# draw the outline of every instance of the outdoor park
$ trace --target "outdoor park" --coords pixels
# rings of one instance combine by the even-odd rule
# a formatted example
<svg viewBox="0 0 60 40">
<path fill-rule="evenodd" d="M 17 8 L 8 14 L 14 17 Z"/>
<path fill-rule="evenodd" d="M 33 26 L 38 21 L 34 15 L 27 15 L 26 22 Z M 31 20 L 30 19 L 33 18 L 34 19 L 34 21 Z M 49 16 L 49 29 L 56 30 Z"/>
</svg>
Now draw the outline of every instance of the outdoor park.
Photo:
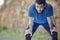
<svg viewBox="0 0 60 40">
<path fill-rule="evenodd" d="M 0 40 L 25 40 L 25 35 L 26 25 L 27 25 L 29 20 L 28 17 L 28 6 L 36 0 L 0 0 Z M 58 35 L 58 40 L 60 40 L 60 0 L 47 0 L 47 2 L 51 4 L 53 7 L 54 13 L 53 20 L 57 27 Z M 49 34 L 47 33 L 49 32 L 45 32 L 47 31 L 43 28 L 41 27 L 43 26 L 40 26 L 32 38 L 32 40 L 51 40 L 51 38 Z"/>
</svg>

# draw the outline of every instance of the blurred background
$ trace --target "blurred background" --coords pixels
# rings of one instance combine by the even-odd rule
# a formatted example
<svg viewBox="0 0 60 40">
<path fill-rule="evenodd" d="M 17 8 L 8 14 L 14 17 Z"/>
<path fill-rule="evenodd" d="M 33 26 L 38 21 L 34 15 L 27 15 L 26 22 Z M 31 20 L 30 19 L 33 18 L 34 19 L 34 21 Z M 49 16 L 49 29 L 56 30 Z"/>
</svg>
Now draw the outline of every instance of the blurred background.
<svg viewBox="0 0 60 40">
<path fill-rule="evenodd" d="M 28 16 L 28 6 L 36 0 L 0 0 L 0 36 L 3 37 L 1 36 L 6 37 L 15 37 L 16 39 L 16 37 L 22 40 L 24 40 L 25 37 L 24 36 L 25 31 L 26 27 L 27 23 L 28 25 L 28 19 L 29 21 Z M 60 40 L 60 0 L 47 0 L 47 2 L 51 4 L 53 6 L 54 12 L 53 20 L 57 27 L 58 32 L 58 36 L 59 40 Z M 40 26 L 34 35 L 32 39 L 33 40 L 41 40 L 39 39 L 44 40 L 51 40 L 51 38 L 47 32 L 46 32 L 44 28 L 41 27 L 43 26 Z M 47 39 L 44 39 L 45 38 Z"/>
</svg>

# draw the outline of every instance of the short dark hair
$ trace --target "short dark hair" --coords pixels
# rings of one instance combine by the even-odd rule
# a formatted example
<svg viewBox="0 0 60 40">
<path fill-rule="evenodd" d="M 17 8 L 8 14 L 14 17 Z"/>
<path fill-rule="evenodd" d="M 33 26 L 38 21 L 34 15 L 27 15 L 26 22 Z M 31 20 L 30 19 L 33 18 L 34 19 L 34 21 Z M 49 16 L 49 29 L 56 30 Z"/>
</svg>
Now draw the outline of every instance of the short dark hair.
<svg viewBox="0 0 60 40">
<path fill-rule="evenodd" d="M 40 4 L 44 4 L 45 6 L 46 0 L 35 0 L 36 3 Z"/>
</svg>

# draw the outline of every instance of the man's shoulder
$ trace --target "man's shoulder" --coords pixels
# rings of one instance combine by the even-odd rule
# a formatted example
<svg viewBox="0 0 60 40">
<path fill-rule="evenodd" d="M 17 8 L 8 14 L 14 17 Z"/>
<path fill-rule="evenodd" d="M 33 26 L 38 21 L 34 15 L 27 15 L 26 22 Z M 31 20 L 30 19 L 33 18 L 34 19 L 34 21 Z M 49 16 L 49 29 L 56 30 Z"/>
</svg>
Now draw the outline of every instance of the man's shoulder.
<svg viewBox="0 0 60 40">
<path fill-rule="evenodd" d="M 46 5 L 48 8 L 52 8 L 52 5 L 50 3 L 46 3 Z"/>
<path fill-rule="evenodd" d="M 34 9 L 35 7 L 35 3 L 33 3 L 29 5 L 28 9 Z"/>
</svg>

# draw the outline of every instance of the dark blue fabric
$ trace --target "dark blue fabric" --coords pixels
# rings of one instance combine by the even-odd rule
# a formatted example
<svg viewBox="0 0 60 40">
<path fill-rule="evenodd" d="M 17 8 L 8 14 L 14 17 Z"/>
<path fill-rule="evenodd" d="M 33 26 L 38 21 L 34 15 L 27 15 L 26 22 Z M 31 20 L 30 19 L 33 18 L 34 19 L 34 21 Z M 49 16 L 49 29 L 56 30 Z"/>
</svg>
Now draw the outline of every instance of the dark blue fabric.
<svg viewBox="0 0 60 40">
<path fill-rule="evenodd" d="M 32 36 L 30 34 L 26 36 L 26 40 L 29 39 L 27 40 L 31 40 L 31 39 L 35 32 L 39 26 L 40 25 L 42 25 L 47 32 L 51 35 L 52 39 L 53 40 L 58 40 L 57 32 L 53 32 L 52 36 L 50 30 L 48 23 L 40 24 L 34 22 L 33 24 L 32 31 Z M 28 30 L 30 28 L 29 23 L 26 28 Z"/>
<path fill-rule="evenodd" d="M 47 32 L 49 32 L 49 34 L 51 34 L 50 29 L 48 23 L 43 24 L 39 24 L 34 22 L 32 30 L 33 30 L 32 33 L 33 35 L 34 33 L 37 29 L 39 26 L 40 25 L 42 25 Z"/>
<path fill-rule="evenodd" d="M 32 34 L 34 34 L 34 33 L 37 29 L 39 26 L 40 25 L 42 25 L 50 34 L 50 29 L 48 23 L 43 24 L 39 24 L 34 22 L 33 25 L 32 30 Z M 26 28 L 28 30 L 30 28 L 29 23 Z"/>
<path fill-rule="evenodd" d="M 38 23 L 43 24 L 47 22 L 47 17 L 49 17 L 53 16 L 53 9 L 51 5 L 47 3 L 46 2 L 44 10 L 40 13 L 37 12 L 35 3 L 31 4 L 28 8 L 28 15 L 29 17 L 33 17 L 34 18 L 34 22 Z"/>
</svg>

